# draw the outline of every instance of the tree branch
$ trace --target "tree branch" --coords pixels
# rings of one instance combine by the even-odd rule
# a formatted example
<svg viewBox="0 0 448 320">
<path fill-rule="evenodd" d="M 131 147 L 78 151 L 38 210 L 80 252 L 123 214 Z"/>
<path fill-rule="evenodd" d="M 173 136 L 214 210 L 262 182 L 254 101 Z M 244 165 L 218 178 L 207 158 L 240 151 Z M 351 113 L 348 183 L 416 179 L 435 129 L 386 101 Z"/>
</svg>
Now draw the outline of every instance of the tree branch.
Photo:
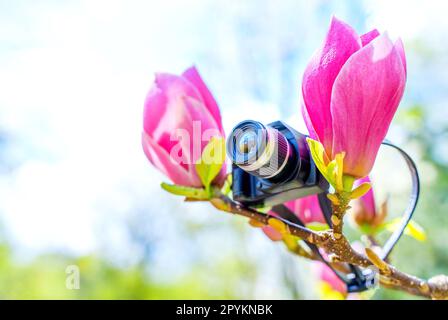
<svg viewBox="0 0 448 320">
<path fill-rule="evenodd" d="M 354 250 L 342 232 L 342 223 L 344 215 L 348 207 L 348 201 L 340 203 L 340 206 L 333 206 L 333 213 L 332 221 L 335 226 L 333 230 L 329 230 L 317 232 L 293 223 L 279 217 L 271 216 L 243 206 L 221 193 L 217 193 L 210 201 L 217 209 L 254 220 L 263 225 L 269 225 L 269 220 L 274 219 L 280 221 L 285 225 L 287 233 L 298 237 L 323 249 L 331 256 L 333 262 L 343 262 L 348 263 L 362 267 L 376 266 L 380 274 L 380 283 L 383 287 L 403 291 L 413 295 L 416 295 L 433 299 L 448 299 L 448 277 L 444 275 L 438 275 L 426 281 L 398 270 L 393 266 L 385 261 L 381 260 L 370 248 L 366 248 L 366 256 Z M 313 259 L 312 255 L 308 257 L 302 250 L 298 249 L 295 253 L 303 257 Z"/>
</svg>

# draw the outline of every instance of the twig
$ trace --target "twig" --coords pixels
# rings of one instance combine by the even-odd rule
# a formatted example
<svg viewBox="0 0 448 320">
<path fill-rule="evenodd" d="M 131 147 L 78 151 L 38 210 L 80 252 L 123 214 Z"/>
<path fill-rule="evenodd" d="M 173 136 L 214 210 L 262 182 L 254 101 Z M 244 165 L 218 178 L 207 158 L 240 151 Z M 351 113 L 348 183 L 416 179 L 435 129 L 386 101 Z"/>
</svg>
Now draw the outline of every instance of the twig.
<svg viewBox="0 0 448 320">
<path fill-rule="evenodd" d="M 444 275 L 438 275 L 426 281 L 400 271 L 385 261 L 381 260 L 371 249 L 366 248 L 366 256 L 354 250 L 342 232 L 342 223 L 344 215 L 348 207 L 348 202 L 341 202 L 340 206 L 333 206 L 333 216 L 337 217 L 331 219 L 334 224 L 334 230 L 329 230 L 317 232 L 301 226 L 292 223 L 282 218 L 271 216 L 243 206 L 224 195 L 217 193 L 211 202 L 217 209 L 252 219 L 264 225 L 269 225 L 269 220 L 274 219 L 280 221 L 284 224 L 287 233 L 298 237 L 324 249 L 327 253 L 333 256 L 333 262 L 342 262 L 349 263 L 363 267 L 375 266 L 379 269 L 380 277 L 380 284 L 387 288 L 403 291 L 411 294 L 434 299 L 448 299 L 448 277 Z M 312 259 L 299 249 L 296 254 Z"/>
<path fill-rule="evenodd" d="M 269 225 L 269 220 L 272 219 L 278 220 L 282 222 L 286 225 L 287 231 L 290 234 L 296 236 L 309 242 L 316 245 L 321 244 L 327 240 L 326 238 L 327 236 L 304 227 L 292 223 L 286 220 L 279 217 L 271 216 L 243 206 L 240 204 L 223 195 L 219 195 L 219 196 L 212 199 L 210 201 L 217 209 L 231 213 L 240 215 L 256 221 L 265 225 Z"/>
</svg>

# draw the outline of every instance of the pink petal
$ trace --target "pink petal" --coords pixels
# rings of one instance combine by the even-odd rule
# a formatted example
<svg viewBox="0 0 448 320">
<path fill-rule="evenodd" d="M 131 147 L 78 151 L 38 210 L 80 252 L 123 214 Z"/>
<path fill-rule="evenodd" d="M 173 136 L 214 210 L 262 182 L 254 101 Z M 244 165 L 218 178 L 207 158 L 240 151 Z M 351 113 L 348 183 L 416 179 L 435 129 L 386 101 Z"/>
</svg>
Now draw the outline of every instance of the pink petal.
<svg viewBox="0 0 448 320">
<path fill-rule="evenodd" d="M 334 81 L 342 67 L 351 55 L 361 48 L 361 42 L 355 31 L 347 24 L 333 17 L 331 24 L 322 48 L 314 54 L 304 73 L 302 88 L 303 99 L 308 116 L 308 129 L 316 133 L 320 141 L 324 146 L 327 154 L 331 154 L 331 150 L 333 138 L 333 132 L 331 127 L 332 119 L 330 109 L 331 93 Z"/>
<path fill-rule="evenodd" d="M 325 221 L 318 199 L 316 195 L 313 195 L 302 198 L 286 202 L 285 205 L 293 212 L 297 215 L 297 216 L 303 223 L 308 224 L 314 222 L 325 223 Z"/>
<path fill-rule="evenodd" d="M 189 81 L 179 76 L 168 74 L 157 74 L 154 88 L 149 93 L 145 103 L 144 120 L 144 131 L 164 149 L 169 153 L 179 143 L 182 147 L 182 158 L 184 159 L 181 165 L 188 166 L 188 170 L 194 170 L 194 166 L 196 162 L 200 157 L 202 151 L 212 136 L 222 136 L 221 130 L 217 125 L 215 120 L 205 105 L 199 92 Z M 185 139 L 172 139 L 179 136 L 179 133 Z M 203 133 L 208 133 L 207 138 Z"/>
<path fill-rule="evenodd" d="M 325 220 L 318 199 L 317 195 L 313 195 L 301 199 L 299 206 L 299 213 L 298 211 L 299 216 L 304 222 L 306 224 L 314 222 L 325 223 Z"/>
<path fill-rule="evenodd" d="M 270 226 L 266 226 L 262 227 L 262 230 L 265 234 L 267 236 L 273 241 L 278 241 L 282 240 L 283 237 L 282 236 L 279 232 Z M 269 211 L 268 215 L 276 217 L 278 216 L 278 214 L 272 211 Z"/>
<path fill-rule="evenodd" d="M 372 187 L 366 194 L 356 201 L 360 202 L 364 215 L 367 219 L 367 221 L 371 221 L 375 218 L 376 212 L 375 200 L 373 191 Z M 367 176 L 364 178 L 360 179 L 355 182 L 355 187 L 365 182 L 367 182 L 371 183 L 371 179 Z"/>
<path fill-rule="evenodd" d="M 281 241 L 283 237 L 282 237 L 281 233 L 280 233 L 276 230 L 270 226 L 266 226 L 262 228 L 262 230 L 265 234 L 265 235 L 269 237 L 270 240 L 275 241 Z"/>
<path fill-rule="evenodd" d="M 183 73 L 182 76 L 190 81 L 197 89 L 200 93 L 205 104 L 207 108 L 212 115 L 221 131 L 223 133 L 222 121 L 220 111 L 215 99 L 202 79 L 200 75 L 195 66 L 192 66 Z"/>
<path fill-rule="evenodd" d="M 321 262 L 315 262 L 314 265 L 315 270 L 319 279 L 327 283 L 331 286 L 333 290 L 343 293 L 343 294 L 347 292 L 347 289 L 345 283 L 325 264 Z"/>
<path fill-rule="evenodd" d="M 407 73 L 407 66 L 406 59 L 403 42 L 402 41 L 400 37 L 395 43 L 394 45 L 396 50 L 397 50 L 400 55 L 403 66 L 405 70 L 406 75 Z"/>
<path fill-rule="evenodd" d="M 155 85 L 153 85 L 146 97 L 144 110 L 143 121 L 144 131 L 150 135 L 152 135 L 157 128 L 159 123 L 159 120 L 166 111 L 167 100 L 165 95 L 162 90 Z"/>
<path fill-rule="evenodd" d="M 214 180 L 214 184 L 215 184 L 221 187 L 224 183 L 226 179 L 227 175 L 227 162 L 224 162 L 224 163 L 220 171 Z"/>
<path fill-rule="evenodd" d="M 376 29 L 374 29 L 370 31 L 360 36 L 360 37 L 362 44 L 363 47 L 370 43 L 371 41 L 380 35 L 379 31 Z"/>
<path fill-rule="evenodd" d="M 188 186 L 200 187 L 202 184 L 200 180 L 197 176 L 195 171 L 187 171 L 181 166 L 172 161 L 168 152 L 165 150 L 155 141 L 147 134 L 143 131 L 142 138 L 142 143 L 143 149 L 147 157 L 154 166 L 167 176 L 169 177 L 172 182 L 179 185 Z"/>
<path fill-rule="evenodd" d="M 197 176 L 195 166 L 201 155 L 202 151 L 212 137 L 217 136 L 222 137 L 223 133 L 221 123 L 218 124 L 208 108 L 200 91 L 191 81 L 184 77 L 165 73 L 157 73 L 153 87 L 149 92 L 145 101 L 144 112 L 144 135 L 143 144 L 145 152 L 152 163 L 175 183 L 190 186 L 201 186 L 200 181 Z M 215 180 L 216 184 L 221 185 L 225 178 L 227 166 L 223 166 Z"/>
<path fill-rule="evenodd" d="M 183 127 L 189 131 L 191 135 L 191 144 L 190 149 L 192 156 L 193 166 L 201 156 L 202 151 L 208 143 L 212 137 L 223 137 L 222 131 L 216 126 L 216 122 L 203 103 L 188 97 L 184 99 L 185 106 L 188 111 L 188 113 L 193 121 L 193 123 L 190 122 Z M 199 154 L 196 150 L 200 150 Z"/>
<path fill-rule="evenodd" d="M 343 67 L 335 81 L 332 92 L 331 109 L 333 120 L 333 134 L 334 138 L 332 158 L 339 152 L 346 152 L 344 163 L 344 172 L 359 178 L 367 175 L 371 170 L 381 143 L 385 137 L 393 117 L 403 94 L 405 83 L 405 71 L 399 54 L 386 34 L 382 34 L 352 56 Z"/>
<path fill-rule="evenodd" d="M 309 135 L 312 139 L 316 140 L 320 140 L 319 139 L 316 132 L 315 131 L 312 124 L 307 110 L 303 101 L 303 96 L 301 99 L 301 108 L 302 116 L 308 129 Z"/>
<path fill-rule="evenodd" d="M 199 96 L 199 94 L 195 92 L 195 88 L 182 78 L 175 75 L 158 73 L 156 77 L 154 84 L 147 96 L 144 107 L 144 121 L 143 126 L 146 133 L 161 147 L 169 154 L 174 146 L 179 143 L 184 144 L 182 152 L 182 156 L 184 160 L 183 165 L 192 163 L 190 148 L 190 139 L 181 142 L 171 139 L 175 137 L 176 130 L 183 129 L 188 135 L 193 131 L 190 129 L 193 120 L 184 102 L 184 97 L 188 94 Z"/>
<path fill-rule="evenodd" d="M 187 80 L 182 76 L 166 73 L 156 73 L 155 82 L 158 88 L 165 92 L 176 93 L 181 93 L 186 96 L 190 96 L 202 101 L 202 97 L 200 93 L 197 89 L 191 82 Z"/>
<path fill-rule="evenodd" d="M 186 109 L 183 103 L 183 99 L 188 96 L 198 99 L 202 98 L 193 85 L 181 77 L 175 75 L 163 73 L 157 73 L 155 79 L 154 84 L 147 95 L 144 106 L 144 131 L 157 140 L 167 131 L 179 128 L 179 122 L 184 122 L 187 116 Z"/>
</svg>

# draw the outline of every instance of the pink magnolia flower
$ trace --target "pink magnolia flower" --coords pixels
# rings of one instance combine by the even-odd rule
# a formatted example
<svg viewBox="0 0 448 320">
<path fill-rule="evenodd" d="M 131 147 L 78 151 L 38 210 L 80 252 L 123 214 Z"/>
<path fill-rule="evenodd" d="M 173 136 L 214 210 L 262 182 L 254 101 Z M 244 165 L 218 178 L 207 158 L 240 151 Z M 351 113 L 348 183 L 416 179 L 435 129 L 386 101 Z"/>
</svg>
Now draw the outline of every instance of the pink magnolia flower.
<svg viewBox="0 0 448 320">
<path fill-rule="evenodd" d="M 285 206 L 293 212 L 304 224 L 308 224 L 314 222 L 322 223 L 326 223 L 319 203 L 317 195 L 313 195 L 307 197 L 289 201 L 285 203 Z M 271 240 L 276 241 L 282 240 L 282 235 L 277 231 L 270 226 L 266 226 L 262 228 L 264 232 Z M 268 213 L 273 216 L 277 215 L 275 212 L 271 211 Z"/>
<path fill-rule="evenodd" d="M 345 283 L 337 276 L 333 270 L 324 263 L 322 262 L 314 262 L 313 266 L 314 273 L 315 271 L 317 278 L 326 283 L 330 286 L 332 290 L 339 292 L 345 296 L 347 293 L 347 288 Z"/>
<path fill-rule="evenodd" d="M 386 33 L 381 34 L 375 29 L 359 37 L 354 29 L 347 24 L 333 17 L 322 47 L 313 56 L 304 73 L 302 85 L 302 112 L 311 137 L 323 143 L 327 159 L 333 159 L 337 153 L 345 152 L 344 173 L 358 178 L 365 177 L 371 170 L 379 148 L 387 132 L 392 119 L 404 92 L 406 77 L 406 62 L 403 45 L 400 39 L 393 43 Z"/>
<path fill-rule="evenodd" d="M 327 290 L 322 290 L 323 297 L 332 299 L 336 298 L 340 299 L 341 298 L 351 300 L 357 300 L 362 299 L 360 295 L 356 293 L 348 293 L 346 284 L 338 277 L 334 271 L 323 262 L 315 261 L 313 264 L 313 270 L 317 278 L 322 282 L 328 285 Z M 363 255 L 365 251 L 365 247 L 360 241 L 356 241 L 351 244 L 354 250 Z M 321 249 L 321 253 L 324 258 L 328 260 L 328 255 Z M 335 295 L 331 292 L 328 292 L 328 288 L 332 291 L 334 291 L 341 294 L 339 295 Z M 376 252 L 379 248 L 374 246 L 372 249 Z"/>
<path fill-rule="evenodd" d="M 376 207 L 374 193 L 372 187 L 367 193 L 360 198 L 353 201 L 352 204 L 353 216 L 356 223 L 361 226 L 366 224 L 374 227 L 377 226 L 383 222 L 387 214 L 386 209 L 386 204 L 384 203 L 382 207 L 378 211 Z M 365 182 L 371 183 L 370 179 L 367 175 L 367 177 L 360 179 L 355 182 L 355 187 Z"/>
<path fill-rule="evenodd" d="M 144 106 L 144 115 L 142 139 L 143 150 L 152 164 L 172 180 L 172 182 L 179 185 L 200 187 L 202 184 L 195 170 L 195 163 L 200 159 L 202 150 L 213 136 L 224 136 L 219 107 L 195 67 L 190 67 L 180 76 L 164 73 L 156 74 L 154 83 L 146 98 Z M 223 181 L 225 170 L 224 165 L 215 181 L 219 183 Z"/>
</svg>

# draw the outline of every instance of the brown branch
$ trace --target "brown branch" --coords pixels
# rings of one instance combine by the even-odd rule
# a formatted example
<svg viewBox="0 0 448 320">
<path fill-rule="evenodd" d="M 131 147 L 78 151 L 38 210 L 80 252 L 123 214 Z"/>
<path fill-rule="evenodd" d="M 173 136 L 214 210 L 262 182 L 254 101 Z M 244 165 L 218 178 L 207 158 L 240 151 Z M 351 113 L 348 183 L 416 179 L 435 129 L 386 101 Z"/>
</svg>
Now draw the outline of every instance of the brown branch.
<svg viewBox="0 0 448 320">
<path fill-rule="evenodd" d="M 402 289 L 412 294 L 434 299 L 448 299 L 448 277 L 444 275 L 439 275 L 431 278 L 427 281 L 400 271 L 393 266 L 382 260 L 370 249 L 366 247 L 366 253 L 370 260 L 379 270 L 382 277 L 381 283 L 394 289 Z"/>
<path fill-rule="evenodd" d="M 348 201 L 344 202 L 340 202 L 340 206 L 333 205 L 333 213 L 332 221 L 335 226 L 333 230 L 329 230 L 317 232 L 301 226 L 292 223 L 287 220 L 277 217 L 271 216 L 243 206 L 224 195 L 218 193 L 210 201 L 217 209 L 245 217 L 258 222 L 263 225 L 269 225 L 269 220 L 274 219 L 280 221 L 284 224 L 287 233 L 298 237 L 322 248 L 331 256 L 333 262 L 343 262 L 348 263 L 362 267 L 376 266 L 380 274 L 380 284 L 384 287 L 397 290 L 404 291 L 411 294 L 434 299 L 448 299 L 448 277 L 444 275 L 436 276 L 426 281 L 398 270 L 387 262 L 382 260 L 369 248 L 366 249 L 366 256 L 354 250 L 342 232 L 342 223 L 345 212 L 348 207 Z M 313 259 L 313 257 L 306 254 L 300 246 L 295 253 L 306 258 Z"/>
<path fill-rule="evenodd" d="M 327 240 L 325 235 L 311 230 L 305 227 L 300 226 L 292 223 L 287 220 L 277 217 L 271 216 L 243 206 L 227 197 L 219 194 L 218 196 L 209 201 L 218 209 L 227 212 L 243 216 L 256 221 L 264 225 L 269 225 L 269 220 L 272 219 L 278 220 L 282 222 L 286 225 L 287 231 L 290 234 L 296 236 L 309 242 L 317 245 L 321 244 Z"/>
<path fill-rule="evenodd" d="M 344 196 L 337 197 L 337 201 L 333 202 L 332 200 L 332 207 L 333 213 L 331 217 L 331 221 L 333 225 L 333 232 L 334 236 L 338 239 L 342 237 L 343 235 L 343 220 L 345 213 L 348 209 L 349 207 L 348 205 L 349 201 L 348 197 L 344 195 Z"/>
</svg>

